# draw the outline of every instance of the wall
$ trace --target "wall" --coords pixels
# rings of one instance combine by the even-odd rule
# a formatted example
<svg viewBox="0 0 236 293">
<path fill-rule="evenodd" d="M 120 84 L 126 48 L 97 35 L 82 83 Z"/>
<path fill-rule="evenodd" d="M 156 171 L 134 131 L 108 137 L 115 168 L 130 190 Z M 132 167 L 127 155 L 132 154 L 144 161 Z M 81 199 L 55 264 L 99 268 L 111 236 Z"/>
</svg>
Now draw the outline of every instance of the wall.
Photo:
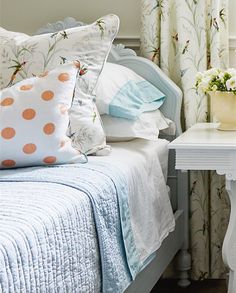
<svg viewBox="0 0 236 293">
<path fill-rule="evenodd" d="M 229 0 L 229 13 L 230 29 L 230 33 L 231 35 L 235 35 L 236 37 L 236 1 L 234 0 Z"/>
<path fill-rule="evenodd" d="M 67 16 L 72 16 L 79 20 L 86 22 L 93 22 L 98 18 L 107 14 L 113 13 L 119 15 L 121 22 L 119 36 L 124 37 L 139 36 L 139 0 L 63 0 L 65 1 L 57 0 L 41 0 L 37 1 L 31 0 L 0 0 L 3 1 L 3 8 L 4 12 L 3 17 L 3 26 L 10 30 L 21 31 L 27 33 L 34 33 L 38 28 L 47 23 L 62 19 Z"/>
<path fill-rule="evenodd" d="M 2 23 L 2 0 L 0 0 L 0 26 Z"/>
</svg>

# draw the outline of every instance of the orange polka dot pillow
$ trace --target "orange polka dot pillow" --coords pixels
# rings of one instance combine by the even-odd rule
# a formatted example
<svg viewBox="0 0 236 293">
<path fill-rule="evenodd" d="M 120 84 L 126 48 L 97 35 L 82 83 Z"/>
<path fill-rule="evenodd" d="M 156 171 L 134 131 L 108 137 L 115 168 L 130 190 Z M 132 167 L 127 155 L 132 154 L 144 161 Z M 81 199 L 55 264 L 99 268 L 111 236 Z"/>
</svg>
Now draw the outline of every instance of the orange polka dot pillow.
<svg viewBox="0 0 236 293">
<path fill-rule="evenodd" d="M 80 152 L 72 147 L 71 140 L 66 135 L 69 122 L 69 116 L 68 111 L 71 106 L 78 70 L 74 63 L 69 63 L 59 67 L 40 77 L 33 77 L 17 83 L 11 87 L 4 89 L 0 93 L 0 168 L 21 167 L 26 166 L 45 165 L 80 162 L 83 158 Z"/>
<path fill-rule="evenodd" d="M 13 85 L 16 82 L 34 75 L 39 75 L 46 71 L 55 68 L 61 64 L 74 60 L 78 61 L 79 72 L 76 84 L 75 95 L 70 113 L 70 126 L 68 130 L 68 134 L 72 139 L 74 146 L 78 149 L 88 154 L 93 153 L 105 153 L 110 148 L 106 146 L 105 136 L 100 117 L 94 102 L 94 89 L 102 69 L 110 50 L 113 40 L 118 32 L 119 20 L 117 16 L 113 15 L 109 15 L 100 19 L 89 25 L 67 29 L 67 30 L 41 35 L 30 36 L 20 33 L 15 33 L 0 29 L 0 89 Z"/>
</svg>

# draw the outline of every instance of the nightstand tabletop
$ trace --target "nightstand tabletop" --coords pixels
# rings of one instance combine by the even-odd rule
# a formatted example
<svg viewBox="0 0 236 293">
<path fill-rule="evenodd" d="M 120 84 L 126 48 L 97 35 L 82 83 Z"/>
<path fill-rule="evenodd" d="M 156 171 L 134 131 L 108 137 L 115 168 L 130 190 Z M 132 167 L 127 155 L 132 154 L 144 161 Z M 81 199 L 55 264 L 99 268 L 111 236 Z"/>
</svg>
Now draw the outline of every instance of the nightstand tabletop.
<svg viewBox="0 0 236 293">
<path fill-rule="evenodd" d="M 197 123 L 185 132 L 167 146 L 171 149 L 227 149 L 236 149 L 236 131 L 225 131 L 217 130 L 218 123 Z"/>
</svg>

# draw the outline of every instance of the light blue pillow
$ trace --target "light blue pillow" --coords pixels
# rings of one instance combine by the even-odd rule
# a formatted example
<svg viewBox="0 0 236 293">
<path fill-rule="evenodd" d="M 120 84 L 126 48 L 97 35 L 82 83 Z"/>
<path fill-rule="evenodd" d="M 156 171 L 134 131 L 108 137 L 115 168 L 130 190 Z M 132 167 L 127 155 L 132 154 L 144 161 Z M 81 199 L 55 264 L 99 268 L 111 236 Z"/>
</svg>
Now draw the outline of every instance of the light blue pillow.
<svg viewBox="0 0 236 293">
<path fill-rule="evenodd" d="M 106 114 L 117 117 L 135 120 L 144 112 L 153 111 L 159 108 L 163 103 L 165 99 L 165 95 L 150 83 L 131 70 L 123 66 L 110 63 L 106 63 L 101 74 L 95 91 L 96 95 L 96 103 L 100 114 Z"/>
</svg>

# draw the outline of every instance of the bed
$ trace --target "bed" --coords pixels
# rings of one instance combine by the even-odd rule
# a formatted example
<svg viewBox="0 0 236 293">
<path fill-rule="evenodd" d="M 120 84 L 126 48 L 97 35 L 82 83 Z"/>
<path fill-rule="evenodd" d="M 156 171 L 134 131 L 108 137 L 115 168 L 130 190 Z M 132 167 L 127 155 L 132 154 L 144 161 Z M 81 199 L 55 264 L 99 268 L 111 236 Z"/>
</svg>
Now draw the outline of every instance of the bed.
<svg viewBox="0 0 236 293">
<path fill-rule="evenodd" d="M 163 135 L 156 143 L 140 140 L 112 144 L 112 155 L 105 157 L 89 157 L 89 163 L 82 165 L 66 165 L 47 168 L 38 167 L 22 169 L 21 172 L 10 170 L 1 171 L 0 184 L 1 209 L 0 214 L 0 292 L 136 292 L 144 293 L 150 291 L 178 252 L 177 267 L 181 286 L 188 286 L 188 271 L 190 267 L 190 256 L 188 252 L 188 182 L 187 173 L 176 172 L 174 168 L 174 154 L 167 151 L 168 142 L 181 133 L 180 118 L 182 94 L 178 87 L 166 77 L 158 67 L 146 59 L 139 57 L 131 50 L 120 45 L 113 47 L 109 56 L 108 61 L 129 67 L 164 92 L 167 98 L 161 109 L 165 116 L 174 121 L 176 128 L 176 136 Z M 47 30 L 53 31 L 81 24 L 69 19 L 47 26 Z M 170 212 L 169 197 L 174 215 Z"/>
</svg>

